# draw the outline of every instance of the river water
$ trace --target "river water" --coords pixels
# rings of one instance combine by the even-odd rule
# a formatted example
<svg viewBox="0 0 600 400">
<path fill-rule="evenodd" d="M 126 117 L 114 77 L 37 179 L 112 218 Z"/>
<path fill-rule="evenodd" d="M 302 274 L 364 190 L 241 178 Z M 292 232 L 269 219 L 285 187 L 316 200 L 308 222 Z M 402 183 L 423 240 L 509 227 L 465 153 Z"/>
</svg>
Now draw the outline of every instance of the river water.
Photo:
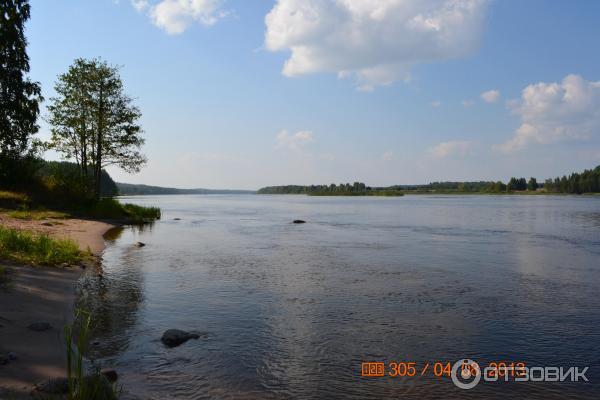
<svg viewBox="0 0 600 400">
<path fill-rule="evenodd" d="M 103 276 L 82 281 L 83 302 L 94 311 L 94 339 L 89 354 L 100 365 L 116 368 L 123 388 L 145 399 L 247 399 L 494 398 L 596 398 L 600 392 L 600 198 L 561 196 L 415 196 L 380 198 L 235 195 L 128 197 L 121 201 L 162 207 L 163 219 L 143 229 L 127 228 L 111 233 L 103 258 Z M 492 362 L 521 362 L 530 367 L 587 367 L 587 382 L 497 382 L 481 382 L 471 390 L 458 389 L 447 375 L 434 373 L 462 358 L 476 360 L 482 368 Z M 202 337 L 168 350 L 159 340 L 164 330 L 177 328 L 201 333 Z M 384 362 L 386 377 L 362 377 L 362 362 Z M 416 376 L 389 376 L 397 362 L 415 366 Z M 291 224 L 294 219 L 307 220 L 306 225 Z M 136 241 L 145 242 L 145 248 L 134 247 Z"/>
</svg>

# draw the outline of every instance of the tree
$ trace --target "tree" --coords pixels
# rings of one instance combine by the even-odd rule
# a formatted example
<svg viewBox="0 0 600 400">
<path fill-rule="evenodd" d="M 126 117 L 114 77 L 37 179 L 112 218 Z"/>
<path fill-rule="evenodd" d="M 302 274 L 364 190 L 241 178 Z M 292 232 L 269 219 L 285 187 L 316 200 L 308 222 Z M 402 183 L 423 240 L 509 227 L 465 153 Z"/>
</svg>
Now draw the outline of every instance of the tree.
<svg viewBox="0 0 600 400">
<path fill-rule="evenodd" d="M 30 6 L 27 0 L 2 0 L 0 4 L 0 179 L 7 178 L 11 168 L 15 169 L 13 164 L 18 161 L 28 149 L 31 137 L 38 131 L 37 119 L 39 112 L 39 103 L 43 100 L 39 83 L 31 81 L 26 75 L 30 69 L 28 56 L 26 52 L 27 41 L 24 32 L 24 26 L 30 15 Z"/>
<path fill-rule="evenodd" d="M 537 182 L 536 178 L 532 177 L 531 176 L 527 184 L 527 190 L 532 191 L 536 191 L 537 189 Z"/>
<path fill-rule="evenodd" d="M 76 60 L 66 73 L 59 76 L 55 88 L 57 96 L 52 98 L 49 109 L 52 138 L 48 146 L 61 153 L 65 159 L 75 159 L 80 169 L 81 179 L 89 185 L 88 189 L 96 199 L 100 197 L 102 169 L 113 164 L 129 172 L 138 172 L 147 160 L 139 151 L 145 140 L 140 136 L 143 132 L 138 122 L 142 112 L 133 104 L 132 99 L 124 93 L 118 67 L 112 66 L 99 59 L 86 60 L 81 58 Z"/>
</svg>

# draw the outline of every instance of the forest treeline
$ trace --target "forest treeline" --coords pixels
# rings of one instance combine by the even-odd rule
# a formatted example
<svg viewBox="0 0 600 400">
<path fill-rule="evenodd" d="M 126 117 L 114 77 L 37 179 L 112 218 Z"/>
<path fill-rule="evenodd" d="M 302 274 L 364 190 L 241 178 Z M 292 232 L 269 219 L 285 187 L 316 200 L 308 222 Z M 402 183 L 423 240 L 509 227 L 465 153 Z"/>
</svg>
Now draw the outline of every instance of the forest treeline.
<svg viewBox="0 0 600 400">
<path fill-rule="evenodd" d="M 353 184 L 347 183 L 324 185 L 313 185 L 305 186 L 297 185 L 275 186 L 265 187 L 258 190 L 257 194 L 302 194 L 316 196 L 400 196 L 404 195 L 401 191 L 393 188 L 383 188 L 366 186 L 363 182 L 354 182 Z"/>
<path fill-rule="evenodd" d="M 572 194 L 595 193 L 600 193 L 600 165 L 594 169 L 586 170 L 580 173 L 573 173 L 569 175 L 546 180 L 539 184 L 534 176 L 528 179 L 511 177 L 508 182 L 496 181 L 448 182 L 436 182 L 420 185 L 397 185 L 386 187 L 370 187 L 361 182 L 325 185 L 311 185 L 305 186 L 297 185 L 272 186 L 261 188 L 257 194 L 295 194 L 318 195 L 399 195 L 403 193 L 511 193 L 517 192 L 542 193 L 568 193 Z"/>
</svg>

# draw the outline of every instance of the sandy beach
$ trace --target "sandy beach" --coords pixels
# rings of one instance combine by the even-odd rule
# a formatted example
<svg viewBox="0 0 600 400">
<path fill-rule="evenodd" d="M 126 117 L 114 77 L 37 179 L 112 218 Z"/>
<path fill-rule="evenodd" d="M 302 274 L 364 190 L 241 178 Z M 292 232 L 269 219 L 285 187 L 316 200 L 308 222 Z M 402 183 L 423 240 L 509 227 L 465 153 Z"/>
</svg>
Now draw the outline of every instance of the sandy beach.
<svg viewBox="0 0 600 400">
<path fill-rule="evenodd" d="M 35 384 L 51 378 L 65 376 L 66 362 L 65 344 L 63 328 L 72 321 L 77 281 L 83 272 L 83 268 L 71 268 L 31 267 L 0 261 L 0 265 L 7 267 L 11 272 L 8 284 L 0 286 L 0 357 L 6 357 L 9 352 L 14 352 L 17 358 L 4 365 L 0 362 L 0 398 L 18 398 L 28 396 Z M 103 222 L 75 219 L 37 221 L 17 220 L 0 214 L 0 225 L 44 233 L 56 238 L 70 238 L 77 242 L 82 250 L 90 250 L 99 257 L 104 247 L 103 235 L 115 225 Z M 28 327 L 34 322 L 48 322 L 52 328 L 44 331 L 34 331 Z"/>
</svg>

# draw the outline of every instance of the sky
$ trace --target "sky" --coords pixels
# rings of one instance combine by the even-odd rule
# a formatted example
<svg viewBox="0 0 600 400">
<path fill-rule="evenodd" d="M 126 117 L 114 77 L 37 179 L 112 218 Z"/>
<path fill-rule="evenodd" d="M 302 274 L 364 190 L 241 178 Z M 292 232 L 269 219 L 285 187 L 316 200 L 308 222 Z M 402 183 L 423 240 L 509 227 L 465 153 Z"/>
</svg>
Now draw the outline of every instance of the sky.
<svg viewBox="0 0 600 400">
<path fill-rule="evenodd" d="M 432 181 L 507 180 L 512 176 L 544 179 L 600 165 L 600 13 L 600 1 L 372 0 L 31 0 L 32 12 L 27 28 L 32 79 L 40 81 L 45 99 L 53 97 L 55 80 L 77 57 L 100 58 L 120 67 L 126 91 L 141 109 L 148 162 L 140 173 L 131 175 L 112 167 L 108 170 L 116 181 L 186 188 L 255 189 L 269 185 L 296 184 L 323 184 L 360 181 L 372 186 L 427 183 Z M 42 120 L 39 138 L 49 139 L 50 126 Z M 60 155 L 48 152 L 46 158 L 60 160 Z M 46 117 L 47 100 L 41 109 Z"/>
</svg>

